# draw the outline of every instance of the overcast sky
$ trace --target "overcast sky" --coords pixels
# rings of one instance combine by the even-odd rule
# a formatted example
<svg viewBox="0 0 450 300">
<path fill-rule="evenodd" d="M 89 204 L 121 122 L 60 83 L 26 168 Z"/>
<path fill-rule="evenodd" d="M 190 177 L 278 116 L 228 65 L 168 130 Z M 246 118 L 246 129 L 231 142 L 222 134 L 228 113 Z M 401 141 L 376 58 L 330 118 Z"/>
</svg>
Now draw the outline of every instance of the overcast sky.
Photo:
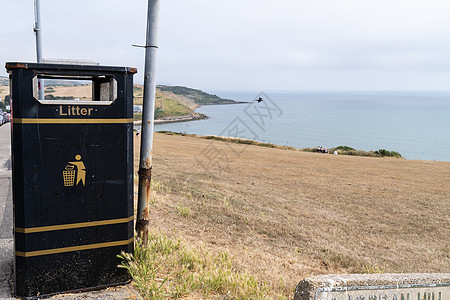
<svg viewBox="0 0 450 300">
<path fill-rule="evenodd" d="M 181 85 L 207 90 L 437 90 L 450 90 L 450 1 L 446 0 L 215 0 L 161 0 L 157 81 L 164 84 Z M 143 83 L 144 48 L 133 48 L 132 44 L 145 44 L 147 0 L 41 0 L 44 58 L 64 58 L 94 60 L 103 65 L 135 66 L 139 69 L 134 82 Z M 3 64 L 7 61 L 36 61 L 35 38 L 33 33 L 34 13 L 33 0 L 0 0 L 0 75 L 6 75 Z"/>
</svg>

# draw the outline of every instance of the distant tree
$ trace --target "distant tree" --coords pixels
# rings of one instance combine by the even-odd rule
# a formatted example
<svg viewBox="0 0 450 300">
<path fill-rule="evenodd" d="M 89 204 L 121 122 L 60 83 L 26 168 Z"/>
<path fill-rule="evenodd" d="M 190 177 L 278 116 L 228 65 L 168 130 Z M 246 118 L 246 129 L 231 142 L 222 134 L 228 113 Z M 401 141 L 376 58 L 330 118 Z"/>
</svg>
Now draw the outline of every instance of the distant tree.
<svg viewBox="0 0 450 300">
<path fill-rule="evenodd" d="M 6 95 L 4 101 L 5 105 L 8 106 L 10 105 L 10 95 Z"/>
</svg>

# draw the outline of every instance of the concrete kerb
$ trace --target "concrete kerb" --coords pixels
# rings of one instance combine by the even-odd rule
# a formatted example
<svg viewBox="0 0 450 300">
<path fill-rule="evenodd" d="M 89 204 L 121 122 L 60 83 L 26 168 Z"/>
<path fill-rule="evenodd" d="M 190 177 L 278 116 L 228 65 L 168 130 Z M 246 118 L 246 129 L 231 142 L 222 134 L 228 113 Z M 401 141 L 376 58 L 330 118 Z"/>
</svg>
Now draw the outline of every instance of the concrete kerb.
<svg viewBox="0 0 450 300">
<path fill-rule="evenodd" d="M 356 274 L 326 275 L 315 276 L 309 277 L 303 280 L 297 285 L 295 293 L 294 300 L 400 300 L 450 300 L 450 273 L 434 273 L 430 274 L 420 273 L 412 274 Z"/>
</svg>

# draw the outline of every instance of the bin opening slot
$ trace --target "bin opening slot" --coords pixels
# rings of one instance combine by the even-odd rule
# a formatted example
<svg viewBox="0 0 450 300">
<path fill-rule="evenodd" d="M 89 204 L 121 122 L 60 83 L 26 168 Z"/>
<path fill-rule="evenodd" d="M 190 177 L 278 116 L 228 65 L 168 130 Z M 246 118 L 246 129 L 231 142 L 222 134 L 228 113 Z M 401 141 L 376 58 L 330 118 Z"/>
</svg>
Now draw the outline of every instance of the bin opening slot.
<svg viewBox="0 0 450 300">
<path fill-rule="evenodd" d="M 117 82 L 112 75 L 92 76 L 48 75 L 38 74 L 33 78 L 33 97 L 42 104 L 57 104 L 61 103 L 66 104 L 70 104 L 70 102 L 74 102 L 77 104 L 81 104 L 81 102 L 89 102 L 86 104 L 95 105 L 110 105 L 117 97 Z M 44 99 L 39 99 L 39 89 L 44 88 Z"/>
</svg>

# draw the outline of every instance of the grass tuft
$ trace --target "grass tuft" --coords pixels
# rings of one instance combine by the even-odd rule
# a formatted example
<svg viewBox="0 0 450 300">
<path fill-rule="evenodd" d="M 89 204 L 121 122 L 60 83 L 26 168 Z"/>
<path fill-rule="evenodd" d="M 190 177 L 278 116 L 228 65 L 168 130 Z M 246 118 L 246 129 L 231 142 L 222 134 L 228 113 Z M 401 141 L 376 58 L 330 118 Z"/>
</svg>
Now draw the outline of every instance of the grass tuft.
<svg viewBox="0 0 450 300">
<path fill-rule="evenodd" d="M 178 204 L 176 208 L 177 212 L 178 215 L 182 217 L 186 218 L 190 216 L 191 210 L 187 207 L 183 206 L 182 204 Z"/>
<path fill-rule="evenodd" d="M 381 268 L 375 265 L 365 265 L 363 269 L 363 273 L 368 274 L 385 273 L 384 270 L 385 269 L 381 267 Z"/>
<path fill-rule="evenodd" d="M 159 232 L 150 232 L 149 237 L 149 243 L 145 249 L 140 241 L 136 242 L 134 254 L 122 253 L 117 256 L 123 260 L 119 267 L 127 269 L 133 278 L 133 283 L 137 288 L 144 299 L 156 299 L 179 298 L 185 297 L 191 294 L 200 294 L 209 298 L 216 296 L 225 296 L 229 299 L 267 299 L 270 291 L 266 284 L 259 282 L 256 278 L 236 269 L 227 253 L 223 252 L 213 256 L 204 247 L 189 247 L 179 239 L 170 238 Z"/>
<path fill-rule="evenodd" d="M 156 181 L 153 179 L 151 179 L 151 190 L 153 191 L 160 192 L 158 191 L 163 191 L 165 188 L 164 183 L 157 181 Z"/>
</svg>

